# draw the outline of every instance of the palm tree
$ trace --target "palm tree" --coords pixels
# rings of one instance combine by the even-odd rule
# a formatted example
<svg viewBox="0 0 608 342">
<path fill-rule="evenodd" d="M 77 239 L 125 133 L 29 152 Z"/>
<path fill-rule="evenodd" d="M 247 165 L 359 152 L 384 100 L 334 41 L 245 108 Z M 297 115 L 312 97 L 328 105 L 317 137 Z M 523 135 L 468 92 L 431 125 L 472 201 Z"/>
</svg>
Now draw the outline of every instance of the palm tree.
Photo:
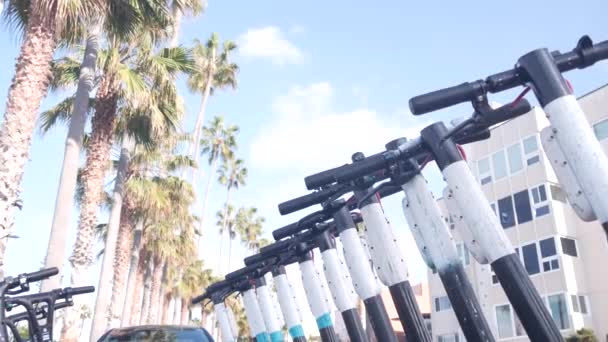
<svg viewBox="0 0 608 342">
<path fill-rule="evenodd" d="M 188 312 L 191 298 L 201 293 L 210 283 L 212 279 L 212 275 L 211 271 L 204 268 L 204 262 L 201 260 L 192 260 L 184 269 L 181 280 L 178 286 L 179 292 L 181 299 L 181 325 L 187 325 L 189 317 Z"/>
<path fill-rule="evenodd" d="M 94 323 L 98 323 L 99 331 L 93 338 L 95 340 L 103 330 L 105 320 L 101 315 L 110 307 L 112 312 L 110 316 L 115 320 L 119 320 L 123 310 L 126 283 L 129 265 L 129 257 L 133 235 L 133 229 L 136 219 L 135 215 L 145 211 L 158 211 L 163 206 L 172 205 L 171 211 L 164 209 L 165 212 L 176 213 L 175 207 L 186 201 L 193 202 L 193 197 L 188 193 L 180 193 L 177 201 L 170 201 L 157 193 L 153 193 L 155 184 L 141 177 L 157 176 L 180 169 L 193 166 L 193 162 L 188 158 L 180 155 L 172 155 L 176 138 L 172 137 L 173 133 L 170 131 L 158 138 L 161 142 L 150 147 L 138 145 L 134 152 L 134 156 L 130 165 L 123 164 L 129 157 L 129 148 L 122 149 L 118 165 L 118 175 L 126 171 L 127 175 L 122 178 L 116 176 L 115 187 L 121 187 L 120 191 L 115 191 L 115 198 L 112 210 L 119 208 L 113 217 L 120 217 L 120 224 L 110 216 L 110 232 L 115 232 L 116 236 L 111 238 L 109 245 L 115 245 L 116 252 L 113 259 L 113 269 L 109 267 L 112 259 L 108 254 L 107 269 L 102 266 L 102 272 L 97 296 L 99 305 L 96 305 L 96 312 Z M 112 290 L 111 302 L 108 306 L 109 289 L 102 291 L 102 284 L 108 284 L 112 283 Z M 125 187 L 125 201 L 121 207 L 118 194 L 122 194 L 122 187 Z M 147 186 L 153 186 L 149 191 L 141 188 Z M 171 191 L 171 189 L 160 189 L 164 191 Z M 127 215 L 121 215 L 124 209 Z M 188 209 L 180 208 L 181 212 Z M 168 182 L 160 184 L 171 185 Z M 104 266 L 107 261 L 104 257 Z M 100 302 L 100 297 L 105 299 Z"/>
<path fill-rule="evenodd" d="M 226 161 L 233 157 L 234 151 L 236 148 L 236 134 L 239 130 L 237 126 L 233 125 L 226 127 L 222 116 L 215 116 L 208 127 L 203 127 L 203 136 L 199 143 L 202 148 L 202 154 L 207 154 L 210 167 L 206 190 L 203 201 L 201 227 L 200 231 L 202 236 L 205 214 L 211 187 L 211 181 L 214 176 L 218 160 Z M 199 248 L 202 239 L 199 236 Z"/>
<path fill-rule="evenodd" d="M 176 113 L 172 110 L 178 103 L 173 76 L 178 72 L 187 70 L 190 66 L 187 52 L 182 48 L 166 48 L 157 53 L 153 52 L 153 41 L 150 36 L 155 32 L 144 32 L 138 41 L 137 54 L 128 48 L 132 45 L 118 43 L 110 47 L 105 56 L 104 71 L 95 101 L 95 113 L 92 119 L 92 132 L 87 150 L 87 158 L 83 176 L 83 182 L 85 190 L 83 204 L 81 208 L 79 224 L 73 253 L 69 260 L 72 266 L 71 286 L 80 286 L 84 281 L 84 275 L 90 264 L 92 243 L 92 227 L 96 220 L 100 189 L 102 188 L 114 132 L 121 106 L 128 106 L 138 111 L 150 113 L 148 123 L 150 131 L 154 132 L 169 125 L 175 125 L 177 121 Z M 73 320 L 68 313 L 62 330 L 67 332 L 71 328 Z"/>
<path fill-rule="evenodd" d="M 183 14 L 188 14 L 192 16 L 196 16 L 203 12 L 207 5 L 207 0 L 173 0 L 170 5 L 171 10 L 173 19 L 173 27 L 171 39 L 169 47 L 174 47 L 178 46 L 179 42 L 179 37 L 181 22 Z"/>
<path fill-rule="evenodd" d="M 267 239 L 260 238 L 263 232 L 263 225 L 266 219 L 258 215 L 257 208 L 253 207 L 247 208 L 240 208 L 237 214 L 237 227 L 239 235 L 241 238 L 241 243 L 248 249 L 253 252 L 270 243 Z"/>
<path fill-rule="evenodd" d="M 231 189 L 238 189 L 240 185 L 245 185 L 246 179 L 248 172 L 247 168 L 244 165 L 243 159 L 229 158 L 225 160 L 218 171 L 219 175 L 218 179 L 219 183 L 225 186 L 227 191 L 225 204 L 230 204 Z"/>
<path fill-rule="evenodd" d="M 95 17 L 105 10 L 107 2 L 103 0 L 64 0 L 30 1 L 11 0 L 6 2 L 8 6 L 5 12 L 9 22 L 18 29 L 23 31 L 23 40 L 15 68 L 15 73 L 9 91 L 3 123 L 0 129 L 0 164 L 2 168 L 0 172 L 0 279 L 2 275 L 2 268 L 6 243 L 14 222 L 14 209 L 21 207 L 19 192 L 25 165 L 28 160 L 31 140 L 34 133 L 37 111 L 48 90 L 51 71 L 51 62 L 60 37 L 69 36 L 66 32 L 78 31 L 83 24 L 81 19 Z"/>
<path fill-rule="evenodd" d="M 220 236 L 219 254 L 218 263 L 218 272 L 222 274 L 222 253 L 223 241 L 224 233 L 228 232 L 230 241 L 231 241 L 236 234 L 235 226 L 236 222 L 236 211 L 233 205 L 225 202 L 224 208 L 216 213 L 217 220 L 216 224 L 219 228 L 218 232 Z"/>
<path fill-rule="evenodd" d="M 202 44 L 199 40 L 195 40 L 195 44 L 193 50 L 193 54 L 196 65 L 196 72 L 191 74 L 188 80 L 188 87 L 193 92 L 200 93 L 202 97 L 200 109 L 195 123 L 193 143 L 189 145 L 188 154 L 192 156 L 198 164 L 199 160 L 199 144 L 205 117 L 206 108 L 209 96 L 213 94 L 215 89 L 220 89 L 228 87 L 236 88 L 237 84 L 236 75 L 239 69 L 236 64 L 230 62 L 230 55 L 237 47 L 235 43 L 231 41 L 224 41 L 221 53 L 218 50 L 219 44 L 219 36 L 214 32 L 206 43 Z"/>
<path fill-rule="evenodd" d="M 112 2 L 104 16 L 91 19 L 82 61 L 79 66 L 77 60 L 66 57 L 59 63 L 53 63 L 54 69 L 52 74 L 57 76 L 51 83 L 51 89 L 78 81 L 76 92 L 71 102 L 71 113 L 70 122 L 65 144 L 62 169 L 60 176 L 51 230 L 45 263 L 45 267 L 61 267 L 65 258 L 67 235 L 73 203 L 72 195 L 76 186 L 76 177 L 79 164 L 85 127 L 90 109 L 90 102 L 89 95 L 95 86 L 96 70 L 102 32 L 106 32 L 109 38 L 124 38 L 136 31 L 138 26 L 149 20 L 155 20 L 160 14 L 154 10 L 157 0 L 120 0 Z M 47 291 L 60 285 L 58 277 L 52 277 L 42 282 L 41 291 Z"/>
</svg>

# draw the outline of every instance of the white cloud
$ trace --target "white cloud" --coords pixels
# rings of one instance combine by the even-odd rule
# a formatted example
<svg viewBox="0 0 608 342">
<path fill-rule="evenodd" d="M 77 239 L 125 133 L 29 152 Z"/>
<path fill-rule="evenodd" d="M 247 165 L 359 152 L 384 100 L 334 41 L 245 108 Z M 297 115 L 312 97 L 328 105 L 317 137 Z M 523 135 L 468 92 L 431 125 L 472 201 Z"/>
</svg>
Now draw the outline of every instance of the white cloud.
<svg viewBox="0 0 608 342">
<path fill-rule="evenodd" d="M 256 167 L 272 170 L 289 170 L 294 173 L 314 172 L 349 162 L 351 154 L 358 151 L 371 154 L 382 150 L 385 143 L 397 137 L 417 135 L 423 123 L 413 124 L 407 116 L 391 117 L 382 116 L 372 109 L 360 108 L 340 112 L 332 107 L 333 90 L 329 83 L 320 82 L 303 87 L 299 86 L 292 87 L 286 95 L 278 97 L 274 103 L 275 121 L 262 128 L 260 133 L 254 138 L 250 148 L 250 162 Z"/>
<path fill-rule="evenodd" d="M 261 28 L 251 29 L 242 34 L 237 38 L 240 54 L 246 57 L 270 59 L 274 63 L 279 65 L 290 64 L 297 64 L 303 61 L 303 53 L 294 44 L 287 39 L 279 28 L 274 26 L 270 26 Z"/>
</svg>

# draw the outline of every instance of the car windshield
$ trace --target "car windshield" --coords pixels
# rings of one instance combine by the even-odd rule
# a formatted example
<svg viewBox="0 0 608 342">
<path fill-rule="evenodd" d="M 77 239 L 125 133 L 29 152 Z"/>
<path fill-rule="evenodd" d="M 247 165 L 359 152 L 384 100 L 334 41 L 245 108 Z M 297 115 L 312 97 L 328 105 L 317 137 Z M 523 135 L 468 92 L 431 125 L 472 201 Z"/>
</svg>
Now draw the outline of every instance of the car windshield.
<svg viewBox="0 0 608 342">
<path fill-rule="evenodd" d="M 127 329 L 121 329 L 113 330 L 101 340 L 98 342 L 171 342 L 175 341 L 184 342 L 213 342 L 202 329 L 186 328 L 173 328 L 168 327 L 164 328 L 149 328 Z"/>
</svg>

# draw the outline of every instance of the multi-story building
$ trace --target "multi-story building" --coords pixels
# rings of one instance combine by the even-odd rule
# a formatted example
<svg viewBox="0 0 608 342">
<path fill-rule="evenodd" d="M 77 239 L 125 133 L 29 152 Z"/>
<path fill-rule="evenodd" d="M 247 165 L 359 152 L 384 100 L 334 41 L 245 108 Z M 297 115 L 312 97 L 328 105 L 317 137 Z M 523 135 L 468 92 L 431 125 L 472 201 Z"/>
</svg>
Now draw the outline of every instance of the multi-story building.
<svg viewBox="0 0 608 342">
<path fill-rule="evenodd" d="M 599 341 L 608 341 L 608 248 L 605 234 L 598 222 L 583 222 L 569 205 L 564 192 L 558 183 L 550 161 L 542 149 L 539 132 L 549 124 L 542 109 L 536 108 L 529 113 L 494 128 L 490 139 L 469 145 L 465 149 L 469 164 L 485 194 L 532 280 L 545 302 L 548 309 L 564 336 L 569 336 L 582 327 L 593 329 Z M 445 200 L 441 197 L 438 201 L 446 216 L 468 275 L 478 297 L 486 318 L 497 340 L 528 341 L 524 329 L 490 267 L 477 263 L 465 247 L 459 234 L 459 226 L 448 216 Z M 465 341 L 438 275 L 429 271 L 429 282 L 432 301 L 432 324 L 434 341 Z M 608 149 L 608 85 L 578 98 L 605 151 Z"/>
</svg>

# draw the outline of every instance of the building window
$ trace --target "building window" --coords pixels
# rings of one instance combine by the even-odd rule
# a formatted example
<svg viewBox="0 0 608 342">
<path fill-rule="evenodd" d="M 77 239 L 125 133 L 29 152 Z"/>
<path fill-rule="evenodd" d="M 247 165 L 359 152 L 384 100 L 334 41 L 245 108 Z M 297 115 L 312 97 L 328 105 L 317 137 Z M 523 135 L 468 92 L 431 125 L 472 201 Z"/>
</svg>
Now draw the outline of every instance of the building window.
<svg viewBox="0 0 608 342">
<path fill-rule="evenodd" d="M 538 256 L 536 245 L 536 242 L 528 245 L 522 246 L 522 253 L 525 267 L 529 275 L 538 274 L 540 271 Z"/>
<path fill-rule="evenodd" d="M 496 203 L 490 203 L 490 206 L 495 215 L 496 215 Z"/>
<path fill-rule="evenodd" d="M 507 176 L 507 167 L 504 150 L 500 150 L 492 155 L 492 161 L 494 172 L 494 176 L 496 180 L 498 180 L 503 178 Z"/>
<path fill-rule="evenodd" d="M 567 305 L 564 294 L 559 294 L 553 295 L 547 297 L 548 304 L 549 306 L 549 310 L 556 324 L 561 330 L 570 328 L 568 314 Z"/>
<path fill-rule="evenodd" d="M 538 186 L 531 189 L 530 192 L 532 196 L 534 212 L 536 217 L 542 216 L 549 213 L 549 204 L 545 186 L 546 185 L 542 184 Z"/>
<path fill-rule="evenodd" d="M 550 184 L 549 186 L 552 199 L 563 203 L 567 203 L 567 198 L 565 193 L 561 188 L 556 185 Z"/>
<path fill-rule="evenodd" d="M 454 334 L 449 334 L 439 335 L 438 338 L 438 342 L 459 342 L 459 334 L 457 333 L 452 333 Z"/>
<path fill-rule="evenodd" d="M 440 297 L 436 297 L 435 300 L 435 311 L 437 312 L 441 311 L 450 310 L 452 307 L 448 297 L 447 296 L 444 296 Z"/>
<path fill-rule="evenodd" d="M 608 137 L 608 120 L 603 120 L 593 125 L 594 132 L 598 140 L 602 140 Z"/>
<path fill-rule="evenodd" d="M 496 318 L 499 338 L 509 338 L 514 336 L 513 322 L 511 308 L 509 304 L 504 305 L 496 306 L 495 311 L 496 309 Z"/>
<path fill-rule="evenodd" d="M 562 249 L 563 254 L 575 257 L 578 257 L 576 244 L 575 240 L 569 238 L 561 237 L 561 241 Z"/>
<path fill-rule="evenodd" d="M 468 266 L 470 263 L 470 258 L 468 249 L 465 244 L 461 243 L 460 243 L 456 245 L 459 257 L 464 266 Z"/>
<path fill-rule="evenodd" d="M 559 262 L 556 250 L 555 241 L 553 237 L 539 241 L 540 250 L 541 254 L 541 261 L 544 272 L 559 269 Z"/>
<path fill-rule="evenodd" d="M 509 147 L 508 147 L 507 151 L 510 173 L 513 174 L 523 169 L 523 165 L 522 158 L 521 148 L 519 143 L 516 144 Z"/>
<path fill-rule="evenodd" d="M 499 339 L 507 338 L 517 336 L 525 336 L 526 334 L 522 324 L 517 315 L 510 304 L 504 304 L 496 307 L 496 318 L 498 329 Z"/>
<path fill-rule="evenodd" d="M 530 198 L 527 190 L 524 190 L 513 195 L 514 200 L 515 208 L 517 216 L 517 220 L 518 224 L 521 224 L 532 220 L 532 213 L 530 205 Z"/>
<path fill-rule="evenodd" d="M 492 182 L 492 177 L 489 159 L 485 158 L 478 161 L 477 164 L 478 171 L 479 177 L 481 184 L 482 185 Z"/>
<path fill-rule="evenodd" d="M 523 144 L 524 152 L 526 163 L 529 166 L 539 162 L 540 160 L 539 150 L 538 145 L 537 137 L 538 136 L 534 135 L 523 140 Z"/>
<path fill-rule="evenodd" d="M 585 314 L 589 314 L 588 307 L 587 302 L 588 304 L 587 297 L 588 296 L 580 295 L 571 295 L 571 300 L 573 312 L 578 313 Z"/>
<path fill-rule="evenodd" d="M 515 221 L 513 204 L 511 195 L 506 197 L 498 200 L 499 219 L 500 219 L 502 226 L 506 229 L 515 226 Z"/>
</svg>

